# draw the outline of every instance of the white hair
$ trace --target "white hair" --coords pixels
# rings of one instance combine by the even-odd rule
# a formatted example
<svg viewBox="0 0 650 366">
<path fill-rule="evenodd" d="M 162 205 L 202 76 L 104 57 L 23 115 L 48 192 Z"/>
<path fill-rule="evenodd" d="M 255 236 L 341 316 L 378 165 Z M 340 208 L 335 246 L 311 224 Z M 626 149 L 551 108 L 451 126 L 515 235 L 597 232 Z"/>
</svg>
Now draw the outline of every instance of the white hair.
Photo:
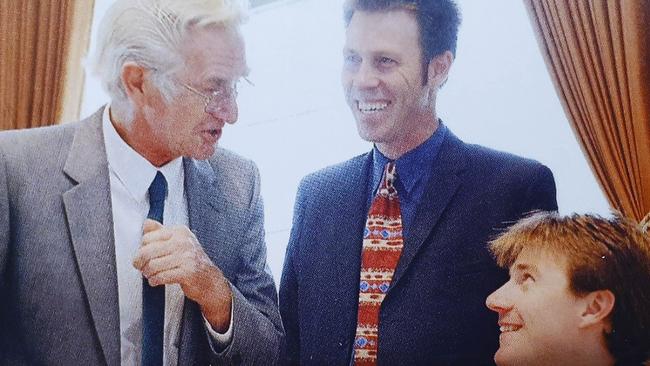
<svg viewBox="0 0 650 366">
<path fill-rule="evenodd" d="M 170 77 L 182 63 L 180 47 L 188 32 L 194 27 L 221 26 L 237 26 L 245 19 L 248 6 L 248 0 L 116 0 L 106 13 L 99 26 L 98 41 L 93 61 L 93 73 L 99 77 L 105 90 L 111 98 L 113 105 L 123 111 L 129 123 L 133 116 L 133 107 L 128 98 L 121 80 L 122 66 L 127 62 L 134 62 L 141 66 L 153 71 L 153 80 L 160 90 L 167 104 L 175 94 L 175 84 Z"/>
</svg>

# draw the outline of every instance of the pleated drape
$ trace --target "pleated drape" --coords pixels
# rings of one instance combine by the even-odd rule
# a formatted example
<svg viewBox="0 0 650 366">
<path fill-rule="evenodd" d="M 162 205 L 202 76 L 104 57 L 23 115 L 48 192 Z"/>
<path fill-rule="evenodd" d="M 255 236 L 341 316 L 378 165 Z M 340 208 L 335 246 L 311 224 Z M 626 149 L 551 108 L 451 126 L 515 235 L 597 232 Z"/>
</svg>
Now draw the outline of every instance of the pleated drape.
<svg viewBox="0 0 650 366">
<path fill-rule="evenodd" d="M 650 210 L 650 73 L 649 67 L 650 45 L 650 1 L 586 0 L 575 1 L 559 0 L 524 0 L 550 73 L 574 132 L 591 166 L 592 170 L 612 207 L 630 217 L 640 221 Z"/>
<path fill-rule="evenodd" d="M 87 49 L 94 0 L 58 0 L 54 1 L 32 0 L 0 0 L 0 129 L 12 129 L 36 127 L 60 122 L 66 119 L 77 119 L 79 113 L 83 80 L 83 71 L 81 67 L 81 60 Z"/>
</svg>

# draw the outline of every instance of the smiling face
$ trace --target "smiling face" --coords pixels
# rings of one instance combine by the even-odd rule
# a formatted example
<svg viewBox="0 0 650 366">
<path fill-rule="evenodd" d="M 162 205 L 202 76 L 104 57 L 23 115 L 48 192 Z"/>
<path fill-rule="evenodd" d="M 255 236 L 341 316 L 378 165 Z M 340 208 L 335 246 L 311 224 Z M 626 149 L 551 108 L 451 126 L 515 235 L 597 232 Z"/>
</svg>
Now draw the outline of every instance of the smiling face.
<svg viewBox="0 0 650 366">
<path fill-rule="evenodd" d="M 523 249 L 510 269 L 510 280 L 488 297 L 486 303 L 489 308 L 499 314 L 500 338 L 500 347 L 495 355 L 495 360 L 498 365 L 560 365 L 566 363 L 567 358 L 579 347 L 574 347 L 581 337 L 579 330 L 580 318 L 584 305 L 579 298 L 570 291 L 565 261 L 538 250 Z"/>
<path fill-rule="evenodd" d="M 422 58 L 418 25 L 414 14 L 405 10 L 390 10 L 373 12 L 355 11 L 347 28 L 345 45 L 343 53 L 344 61 L 342 80 L 347 102 L 356 120 L 358 132 L 363 139 L 377 144 L 381 151 L 407 151 L 422 142 L 435 131 L 437 124 L 433 108 L 435 96 L 430 82 L 423 83 Z"/>
<path fill-rule="evenodd" d="M 149 133 L 148 150 L 154 150 L 157 161 L 165 163 L 179 156 L 191 157 L 198 159 L 208 159 L 215 151 L 216 145 L 226 123 L 235 123 L 238 115 L 237 103 L 234 96 L 205 106 L 205 98 L 198 93 L 208 96 L 212 93 L 234 83 L 246 74 L 246 66 L 243 40 L 238 30 L 214 26 L 190 31 L 181 49 L 181 55 L 184 61 L 174 78 L 178 83 L 179 92 L 167 105 L 161 95 L 153 93 L 142 113 Z M 183 84 L 190 86 L 193 91 L 183 86 Z"/>
</svg>

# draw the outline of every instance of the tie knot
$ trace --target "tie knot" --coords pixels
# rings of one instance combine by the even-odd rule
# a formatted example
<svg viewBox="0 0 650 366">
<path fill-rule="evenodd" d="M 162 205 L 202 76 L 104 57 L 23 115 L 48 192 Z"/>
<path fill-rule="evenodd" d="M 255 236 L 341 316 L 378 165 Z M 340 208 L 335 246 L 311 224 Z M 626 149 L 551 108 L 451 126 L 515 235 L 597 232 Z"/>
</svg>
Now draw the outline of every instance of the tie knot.
<svg viewBox="0 0 650 366">
<path fill-rule="evenodd" d="M 378 194 L 384 196 L 393 196 L 397 195 L 397 191 L 394 185 L 396 177 L 396 165 L 394 161 L 392 161 L 387 163 L 385 167 L 382 181 L 379 189 Z"/>
<path fill-rule="evenodd" d="M 163 174 L 158 171 L 155 177 L 148 190 L 150 203 L 156 202 L 156 203 L 160 202 L 164 202 L 167 192 L 167 183 L 165 178 Z"/>
</svg>

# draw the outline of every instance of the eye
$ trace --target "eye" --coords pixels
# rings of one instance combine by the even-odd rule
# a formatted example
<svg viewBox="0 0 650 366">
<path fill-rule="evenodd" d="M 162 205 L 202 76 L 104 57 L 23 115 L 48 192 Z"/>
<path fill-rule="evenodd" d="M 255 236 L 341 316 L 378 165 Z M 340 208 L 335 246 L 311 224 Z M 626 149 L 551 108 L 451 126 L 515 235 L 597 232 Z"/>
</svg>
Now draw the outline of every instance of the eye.
<svg viewBox="0 0 650 366">
<path fill-rule="evenodd" d="M 397 61 L 389 57 L 384 56 L 380 56 L 376 61 L 379 67 L 389 67 L 397 64 Z"/>
<path fill-rule="evenodd" d="M 526 272 L 522 273 L 519 279 L 520 283 L 534 282 L 535 280 L 535 278 L 529 273 Z"/>
<path fill-rule="evenodd" d="M 347 54 L 345 55 L 344 56 L 344 63 L 347 65 L 359 64 L 361 61 L 361 59 L 358 55 L 354 54 Z"/>
</svg>

